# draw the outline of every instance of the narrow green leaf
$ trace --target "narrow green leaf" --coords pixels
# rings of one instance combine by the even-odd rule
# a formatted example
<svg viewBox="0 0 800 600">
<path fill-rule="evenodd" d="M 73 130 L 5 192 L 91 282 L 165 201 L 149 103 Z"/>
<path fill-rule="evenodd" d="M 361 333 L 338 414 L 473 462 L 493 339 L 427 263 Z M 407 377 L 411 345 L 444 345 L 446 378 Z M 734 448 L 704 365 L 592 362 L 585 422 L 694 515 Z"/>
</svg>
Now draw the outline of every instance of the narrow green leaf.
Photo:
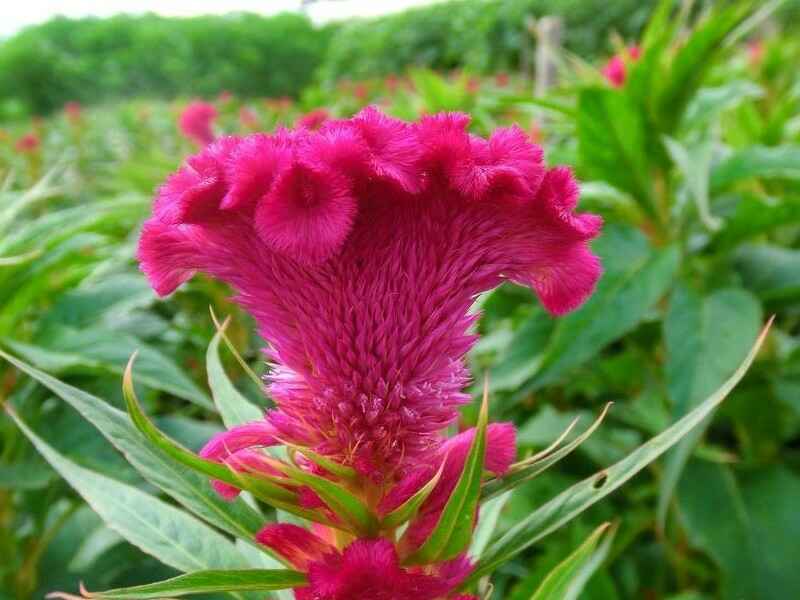
<svg viewBox="0 0 800 600">
<path fill-rule="evenodd" d="M 604 535 L 605 539 L 599 551 L 601 556 L 607 554 L 611 541 L 615 534 L 615 529 L 611 529 L 611 523 L 605 523 L 599 527 L 569 556 L 551 571 L 531 598 L 531 600 L 576 600 L 589 577 L 599 565 L 601 561 L 596 560 L 598 552 L 597 547 Z"/>
<path fill-rule="evenodd" d="M 443 462 L 440 468 L 429 481 L 405 502 L 400 506 L 381 519 L 380 529 L 388 529 L 397 527 L 413 518 L 419 508 L 425 501 L 436 486 L 441 476 L 444 469 L 445 463 Z"/>
<path fill-rule="evenodd" d="M 211 568 L 235 568 L 245 566 L 246 562 L 230 541 L 192 516 L 136 488 L 77 465 L 60 454 L 32 431 L 9 407 L 7 411 L 11 418 L 44 458 L 84 499 L 106 524 L 131 543 L 164 563 L 182 571 L 193 571 Z"/>
<path fill-rule="evenodd" d="M 0 350 L 0 356 L 47 388 L 70 405 L 105 436 L 145 478 L 209 523 L 245 539 L 251 539 L 263 524 L 263 516 L 239 499 L 229 502 L 222 500 L 209 484 L 207 478 L 177 463 L 161 449 L 149 443 L 134 427 L 128 415 L 100 399 L 62 382 L 16 358 Z"/>
<path fill-rule="evenodd" d="M 304 573 L 290 570 L 243 569 L 241 570 L 209 570 L 190 573 L 155 583 L 100 592 L 87 592 L 83 590 L 84 598 L 90 598 L 114 600 L 142 600 L 163 598 L 167 596 L 176 597 L 204 593 L 227 592 L 262 591 L 279 590 L 303 586 L 308 582 Z M 76 597 L 58 593 L 48 594 L 48 598 L 58 598 L 67 599 Z"/>
<path fill-rule="evenodd" d="M 206 362 L 209 386 L 211 390 L 214 402 L 222 418 L 224 424 L 229 428 L 263 418 L 263 411 L 246 399 L 235 387 L 229 379 L 222 365 L 219 355 L 219 346 L 231 318 L 227 318 L 221 325 L 209 344 L 206 357 Z"/>
<path fill-rule="evenodd" d="M 361 535 L 370 536 L 375 534 L 378 529 L 378 522 L 376 517 L 368 507 L 357 497 L 339 484 L 314 474 L 292 467 L 283 467 L 284 472 L 293 480 L 307 485 L 319 495 L 337 516 L 356 530 Z"/>
<path fill-rule="evenodd" d="M 749 354 L 733 375 L 713 394 L 691 412 L 667 429 L 612 466 L 572 486 L 539 508 L 526 518 L 519 522 L 497 541 L 491 544 L 473 572 L 462 587 L 468 587 L 503 563 L 551 533 L 618 488 L 673 446 L 714 411 L 742 378 L 754 360 L 771 326 L 771 319 L 757 339 Z"/>
<path fill-rule="evenodd" d="M 213 307 L 209 307 L 210 312 L 212 319 L 217 331 L 222 331 L 221 336 L 226 345 L 231 353 L 254 384 L 259 388 L 263 385 L 263 382 L 242 357 L 236 348 L 227 336 L 214 311 Z"/>
<path fill-rule="evenodd" d="M 355 480 L 358 476 L 357 472 L 352 468 L 341 464 L 313 451 L 308 448 L 294 445 L 285 442 L 285 444 L 290 451 L 299 453 L 315 464 L 321 467 L 330 473 L 342 478 L 349 480 Z"/>
<path fill-rule="evenodd" d="M 784 145 L 776 147 L 750 146 L 737 151 L 714 167 L 711 176 L 711 188 L 714 193 L 718 193 L 743 180 L 753 178 L 766 178 L 800 180 L 800 146 L 794 145 Z"/>
<path fill-rule="evenodd" d="M 640 231 L 628 227 L 608 226 L 602 237 L 594 243 L 594 249 L 601 258 L 605 271 L 594 294 L 580 310 L 559 319 L 541 356 L 533 358 L 539 363 L 535 374 L 514 397 L 519 400 L 533 392 L 560 379 L 593 357 L 607 345 L 635 328 L 662 297 L 672 283 L 679 264 L 679 251 L 674 245 L 660 250 L 654 249 Z"/>
<path fill-rule="evenodd" d="M 480 513 L 477 525 L 473 534 L 472 542 L 469 549 L 468 555 L 474 561 L 480 557 L 491 539 L 497 526 L 501 512 L 513 494 L 513 490 L 509 490 L 487 501 L 480 506 Z"/>
<path fill-rule="evenodd" d="M 446 504 L 433 531 L 420 548 L 406 560 L 406 564 L 424 564 L 452 559 L 467 548 L 471 540 L 478 504 L 486 450 L 486 434 L 488 419 L 488 385 L 486 385 L 482 404 L 475 435 L 458 482 Z"/>
<path fill-rule="evenodd" d="M 664 335 L 667 351 L 666 377 L 669 394 L 673 404 L 673 417 L 677 420 L 696 406 L 725 380 L 747 354 L 751 339 L 757 334 L 762 317 L 761 308 L 756 298 L 743 289 L 734 288 L 719 290 L 709 296 L 703 297 L 682 286 L 677 288 L 670 300 L 670 306 L 664 324 Z M 686 461 L 707 427 L 707 422 L 697 427 L 679 443 L 666 457 L 664 471 L 660 484 L 657 512 L 657 523 L 662 529 L 665 523 L 670 501 Z"/>
<path fill-rule="evenodd" d="M 264 475 L 257 477 L 243 473 L 236 472 L 225 465 L 204 459 L 179 444 L 161 432 L 144 413 L 135 394 L 132 377 L 132 369 L 136 354 L 134 354 L 128 364 L 123 381 L 123 394 L 133 423 L 148 440 L 177 462 L 198 472 L 250 492 L 259 499 L 273 506 L 314 521 L 330 524 L 329 520 L 320 513 L 300 508 L 295 493 L 271 481 L 275 478 Z"/>
<path fill-rule="evenodd" d="M 481 495 L 482 501 L 489 500 L 506 491 L 516 487 L 538 475 L 558 462 L 587 440 L 599 427 L 613 403 L 608 403 L 594 422 L 579 436 L 564 446 L 542 455 L 542 453 L 528 460 L 514 465 L 508 473 L 502 477 L 491 480 L 484 485 Z M 575 419 L 565 433 L 570 431 L 578 419 Z M 563 435 L 556 442 L 562 439 Z"/>
</svg>

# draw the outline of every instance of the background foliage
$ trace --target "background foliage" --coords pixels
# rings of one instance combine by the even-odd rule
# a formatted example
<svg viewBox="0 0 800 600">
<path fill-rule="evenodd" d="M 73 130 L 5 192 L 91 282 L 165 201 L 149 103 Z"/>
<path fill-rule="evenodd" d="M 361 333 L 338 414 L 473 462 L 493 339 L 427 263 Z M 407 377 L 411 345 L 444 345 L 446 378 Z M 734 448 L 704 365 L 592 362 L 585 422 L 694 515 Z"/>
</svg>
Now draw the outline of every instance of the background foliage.
<svg viewBox="0 0 800 600">
<path fill-rule="evenodd" d="M 473 370 L 490 372 L 493 419 L 510 418 L 519 426 L 523 453 L 546 447 L 577 416 L 587 425 L 609 400 L 616 404 L 598 431 L 565 460 L 494 506 L 485 541 L 500 535 L 566 487 L 615 462 L 689 410 L 718 386 L 742 360 L 766 315 L 776 314 L 776 325 L 760 358 L 702 435 L 695 436 L 610 498 L 501 568 L 495 578 L 495 598 L 529 600 L 547 574 L 606 520 L 619 526 L 603 564 L 580 597 L 590 600 L 781 600 L 800 596 L 795 556 L 800 532 L 800 169 L 800 86 L 797 75 L 800 42 L 775 19 L 767 36 L 741 28 L 758 10 L 756 3 L 698 3 L 692 16 L 679 13 L 666 1 L 648 12 L 648 25 L 634 38 L 644 50 L 621 88 L 611 88 L 596 69 L 607 57 L 598 54 L 591 63 L 562 60 L 561 84 L 545 97 L 532 96 L 530 82 L 512 73 L 511 80 L 403 69 L 410 63 L 493 69 L 514 66 L 521 21 L 487 11 L 492 19 L 508 18 L 508 33 L 489 39 L 475 33 L 481 5 L 464 2 L 464 38 L 434 19 L 437 7 L 381 21 L 372 38 L 355 23 L 334 31 L 327 52 L 303 18 L 286 17 L 298 35 L 274 38 L 304 77 L 317 64 L 333 79 L 349 64 L 367 74 L 398 72 L 395 78 L 312 82 L 307 79 L 296 103 L 252 97 L 284 94 L 266 70 L 261 80 L 247 79 L 219 48 L 197 49 L 222 21 L 265 44 L 248 65 L 273 59 L 273 50 L 248 19 L 181 21 L 205 34 L 166 35 L 172 21 L 154 20 L 154 36 L 176 47 L 175 78 L 163 76 L 169 59 L 142 71 L 134 50 L 125 63 L 117 52 L 150 47 L 143 41 L 109 51 L 106 66 L 91 52 L 83 57 L 101 76 L 95 85 L 80 77 L 74 53 L 41 43 L 35 28 L 0 47 L 0 63 L 33 82 L 30 99 L 42 94 L 44 110 L 76 97 L 93 101 L 121 94 L 181 94 L 190 89 L 213 96 L 226 87 L 246 96 L 217 100 L 220 133 L 275 128 L 323 105 L 331 114 L 346 116 L 372 101 L 404 119 L 437 110 L 464 110 L 473 114 L 473 131 L 484 134 L 500 125 L 517 124 L 545 146 L 548 162 L 571 164 L 583 182 L 582 209 L 602 213 L 608 224 L 593 248 L 603 257 L 605 274 L 595 295 L 580 311 L 559 320 L 549 319 L 528 292 L 508 285 L 480 299 L 482 339 L 471 356 Z M 28 363 L 104 400 L 98 406 L 123 407 L 120 378 L 129 354 L 138 347 L 137 393 L 163 430 L 195 450 L 221 427 L 206 383 L 220 373 L 207 350 L 214 331 L 207 306 L 233 317 L 227 332 L 257 373 L 265 369 L 251 323 L 228 302 L 226 289 L 199 277 L 166 301 L 157 301 L 133 262 L 138 223 L 147 214 L 153 188 L 194 148 L 177 134 L 175 119 L 185 102 L 132 99 L 84 110 L 77 119 L 61 111 L 44 120 L 10 121 L 0 137 L 0 346 Z M 166 496 L 153 476 L 158 464 L 114 416 L 52 382 L 48 389 L 5 362 L 0 364 L 0 402 L 12 404 L 48 456 L 61 456 L 61 474 L 81 473 L 111 496 L 101 520 L 49 466 L 10 419 L 0 420 L 0 598 L 26 599 L 85 581 L 90 590 L 147 582 L 174 574 L 185 565 L 170 548 L 161 549 L 165 567 L 143 550 L 142 532 L 109 527 L 118 503 L 139 502 L 167 527 L 175 526 L 174 498 L 209 491 L 202 479 L 179 478 Z M 217 566 L 264 559 L 196 520 L 175 541 L 196 547 L 198 559 Z M 106 43 L 120 38 L 132 19 L 81 24 L 62 21 L 45 25 L 74 43 L 107 26 Z M 221 350 L 222 364 L 240 392 L 262 408 L 269 402 L 227 352 Z M 414 52 L 388 67 L 370 63 L 386 43 L 399 53 L 395 35 L 406 35 Z M 595 52 L 610 36 L 606 22 L 574 47 Z M 126 77 L 158 77 L 167 88 L 125 88 Z M 26 40 L 31 75 L 9 58 L 20 39 Z M 23 133 L 36 133 L 42 144 L 30 152 L 14 148 Z M 413 20 L 431 14 L 429 44 Z M 131 468 L 108 442 L 135 459 Z M 260 520 L 237 504 L 245 523 Z M 219 33 L 233 49 L 239 35 Z M 251 112 L 257 123 L 239 118 L 242 107 Z M 588 16 L 594 3 L 573 3 Z M 463 422 L 475 421 L 474 407 L 469 407 Z M 510 15 L 521 3 L 502 3 Z"/>
</svg>

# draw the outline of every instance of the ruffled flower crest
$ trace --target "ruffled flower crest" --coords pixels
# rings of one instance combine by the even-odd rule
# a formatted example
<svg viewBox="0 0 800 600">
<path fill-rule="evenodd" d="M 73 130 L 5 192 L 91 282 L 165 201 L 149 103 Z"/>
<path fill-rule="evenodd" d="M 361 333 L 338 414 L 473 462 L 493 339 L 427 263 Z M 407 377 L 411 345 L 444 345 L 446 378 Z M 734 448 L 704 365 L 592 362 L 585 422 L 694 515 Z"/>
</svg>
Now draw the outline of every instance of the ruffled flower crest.
<svg viewBox="0 0 800 600">
<path fill-rule="evenodd" d="M 462 359 L 476 339 L 469 331 L 477 316 L 468 312 L 475 297 L 506 279 L 531 287 L 551 314 L 562 314 L 579 306 L 592 291 L 601 267 L 587 245 L 602 226 L 599 217 L 574 213 L 579 188 L 568 168 L 547 169 L 540 151 L 519 128 L 498 129 L 488 140 L 467 133 L 468 116 L 450 113 L 427 117 L 416 123 L 398 121 L 370 107 L 349 120 L 327 120 L 317 132 L 307 129 L 220 139 L 190 159 L 159 191 L 152 217 L 145 223 L 139 247 L 141 266 L 158 294 L 168 295 L 199 270 L 227 282 L 236 290 L 236 301 L 255 316 L 274 366 L 269 378 L 269 391 L 279 407 L 266 416 L 278 439 L 307 445 L 373 479 L 401 477 L 441 443 L 441 431 L 455 421 L 458 407 L 469 399 L 462 390 L 470 377 Z"/>
</svg>

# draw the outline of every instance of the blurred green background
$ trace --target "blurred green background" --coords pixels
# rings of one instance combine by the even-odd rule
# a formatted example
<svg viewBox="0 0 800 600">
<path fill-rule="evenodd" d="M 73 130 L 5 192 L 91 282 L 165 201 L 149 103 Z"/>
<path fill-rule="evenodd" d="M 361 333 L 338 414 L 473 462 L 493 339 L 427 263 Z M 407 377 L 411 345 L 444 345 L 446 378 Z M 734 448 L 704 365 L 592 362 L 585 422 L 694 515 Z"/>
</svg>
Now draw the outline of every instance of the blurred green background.
<svg viewBox="0 0 800 600">
<path fill-rule="evenodd" d="M 611 554 L 582 597 L 591 600 L 788 600 L 800 597 L 800 260 L 800 42 L 796 27 L 800 2 L 623 0 L 458 0 L 372 19 L 315 25 L 301 14 L 171 18 L 150 16 L 50 20 L 0 43 L 0 347 L 69 383 L 121 406 L 120 374 L 137 347 L 140 395 L 163 429 L 195 450 L 220 428 L 206 390 L 206 347 L 215 330 L 207 308 L 234 316 L 228 333 L 259 374 L 265 370 L 251 321 L 229 302 L 226 288 L 199 277 L 167 300 L 158 302 L 133 261 L 137 235 L 156 186 L 195 148 L 177 130 L 176 119 L 189 100 L 202 97 L 217 107 L 217 133 L 244 133 L 289 125 L 316 109 L 347 117 L 369 103 L 404 119 L 439 110 L 469 111 L 476 134 L 515 123 L 545 148 L 548 163 L 572 165 L 582 183 L 581 209 L 601 213 L 608 224 L 595 245 L 606 272 L 593 298 L 577 313 L 555 320 L 546 315 L 528 291 L 507 285 L 479 299 L 481 339 L 470 357 L 474 373 L 490 374 L 493 418 L 515 421 L 522 453 L 538 451 L 554 440 L 577 415 L 586 426 L 608 401 L 616 403 L 600 429 L 567 460 L 524 486 L 502 509 L 498 532 L 570 484 L 614 462 L 693 407 L 722 383 L 742 360 L 766 317 L 777 315 L 773 331 L 755 366 L 705 429 L 597 507 L 502 568 L 495 578 L 495 599 L 528 600 L 543 576 L 605 519 L 620 523 Z M 84 581 L 90 590 L 155 580 L 173 573 L 107 527 L 2 416 L 0 420 L 0 598 L 25 600 Z M 43 438 L 78 465 L 155 492 L 76 411 L 5 363 L 0 363 L 0 403 L 9 402 Z M 561 39 L 545 54 L 537 30 L 544 15 L 561 18 Z M 228 371 L 248 397 L 266 407 L 270 403 L 227 354 Z M 552 63 L 553 80 L 535 84 L 537 54 Z M 625 80 L 609 79 L 607 61 L 617 55 Z"/>
</svg>

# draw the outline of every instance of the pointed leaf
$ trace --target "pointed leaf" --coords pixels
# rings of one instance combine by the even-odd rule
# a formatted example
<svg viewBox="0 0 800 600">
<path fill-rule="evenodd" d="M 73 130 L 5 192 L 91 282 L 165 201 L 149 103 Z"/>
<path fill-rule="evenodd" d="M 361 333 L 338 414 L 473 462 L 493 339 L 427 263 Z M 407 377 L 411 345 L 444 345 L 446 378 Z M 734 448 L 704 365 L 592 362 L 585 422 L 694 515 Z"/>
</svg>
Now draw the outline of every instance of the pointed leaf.
<svg viewBox="0 0 800 600">
<path fill-rule="evenodd" d="M 484 485 L 481 495 L 482 501 L 488 500 L 506 491 L 516 487 L 538 475 L 561 460 L 579 446 L 594 433 L 602 422 L 613 403 L 608 403 L 598 417 L 586 431 L 564 446 L 533 461 L 524 461 L 520 464 L 513 466 L 509 473 L 502 477 L 491 480 Z"/>
<path fill-rule="evenodd" d="M 176 597 L 204 593 L 227 592 L 262 591 L 278 590 L 302 586 L 307 583 L 306 575 L 296 571 L 280 569 L 275 570 L 259 569 L 244 569 L 242 570 L 208 570 L 191 573 L 155 583 L 94 593 L 85 592 L 84 598 L 116 600 L 135 600 L 158 599 L 167 596 Z M 70 598 L 70 596 L 59 594 L 50 594 L 48 598 Z"/>
<path fill-rule="evenodd" d="M 452 559 L 465 550 L 471 541 L 477 511 L 486 450 L 486 435 L 488 419 L 488 386 L 485 390 L 476 432 L 459 479 L 433 531 L 423 544 L 405 562 L 409 564 L 425 564 Z"/>
<path fill-rule="evenodd" d="M 607 554 L 616 532 L 616 528 L 611 528 L 611 523 L 605 523 L 596 529 L 574 552 L 551 571 L 531 598 L 531 600 L 577 600 L 585 584 L 591 575 L 600 565 Z M 597 547 L 602 538 L 603 542 L 599 549 Z"/>
<path fill-rule="evenodd" d="M 69 404 L 107 438 L 147 480 L 157 486 L 206 521 L 233 534 L 250 540 L 263 524 L 263 516 L 239 499 L 229 502 L 222 500 L 209 484 L 207 478 L 177 463 L 161 449 L 147 442 L 133 425 L 128 415 L 100 399 L 60 381 L 16 358 L 0 350 L 0 356 L 44 386 Z"/>
<path fill-rule="evenodd" d="M 295 493 L 271 481 L 274 477 L 264 476 L 255 476 L 237 472 L 225 465 L 202 458 L 179 444 L 160 431 L 144 413 L 135 394 L 132 378 L 132 367 L 136 356 L 134 353 L 126 369 L 123 384 L 123 392 L 132 421 L 145 437 L 175 461 L 200 473 L 250 492 L 259 499 L 273 506 L 314 521 L 330 524 L 328 519 L 320 513 L 300 508 Z"/>
<path fill-rule="evenodd" d="M 6 411 L 49 464 L 72 486 L 107 524 L 131 543 L 164 563 L 182 571 L 193 571 L 211 568 L 233 568 L 245 566 L 246 562 L 230 541 L 192 516 L 136 488 L 77 465 L 60 454 L 37 435 L 10 409 Z"/>
<path fill-rule="evenodd" d="M 222 365 L 219 355 L 219 346 L 231 318 L 227 318 L 221 325 L 209 344 L 206 357 L 206 363 L 209 386 L 211 390 L 214 402 L 222 418 L 224 424 L 229 428 L 245 423 L 258 420 L 263 418 L 263 411 L 244 397 L 230 381 Z"/>
<path fill-rule="evenodd" d="M 509 559 L 551 533 L 618 488 L 673 446 L 714 411 L 741 379 L 754 360 L 767 334 L 772 321 L 771 319 L 759 336 L 747 357 L 730 379 L 689 414 L 609 468 L 572 486 L 545 504 L 514 526 L 502 537 L 490 545 L 482 559 L 462 587 L 468 587 Z"/>
</svg>

